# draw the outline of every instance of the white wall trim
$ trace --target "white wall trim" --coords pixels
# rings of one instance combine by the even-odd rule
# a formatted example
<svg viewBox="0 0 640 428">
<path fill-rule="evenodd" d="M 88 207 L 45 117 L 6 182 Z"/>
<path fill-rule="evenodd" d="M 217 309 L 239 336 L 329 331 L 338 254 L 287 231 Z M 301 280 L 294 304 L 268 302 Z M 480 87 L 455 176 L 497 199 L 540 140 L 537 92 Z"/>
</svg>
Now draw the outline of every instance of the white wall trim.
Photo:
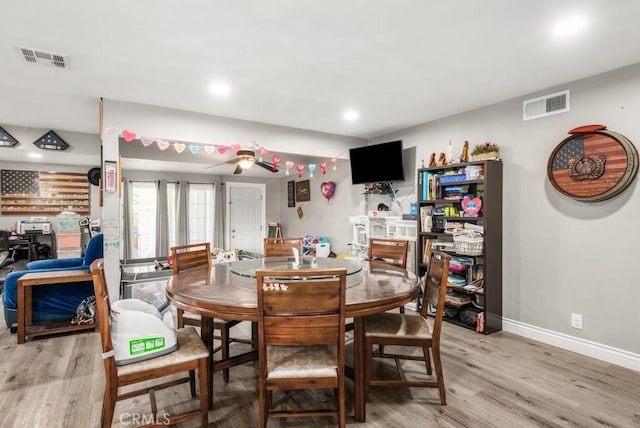
<svg viewBox="0 0 640 428">
<path fill-rule="evenodd" d="M 620 349 L 578 338 L 565 334 L 545 329 L 510 319 L 503 318 L 503 330 L 512 333 L 535 340 L 570 351 L 594 358 L 637 371 L 640 371 L 640 355 Z"/>
</svg>

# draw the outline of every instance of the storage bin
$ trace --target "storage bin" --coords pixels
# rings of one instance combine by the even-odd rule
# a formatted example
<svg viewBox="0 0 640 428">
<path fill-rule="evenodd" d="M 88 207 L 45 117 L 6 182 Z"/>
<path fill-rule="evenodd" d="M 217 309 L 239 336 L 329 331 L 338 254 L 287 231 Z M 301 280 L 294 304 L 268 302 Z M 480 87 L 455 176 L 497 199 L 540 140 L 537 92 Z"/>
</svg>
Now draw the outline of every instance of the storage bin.
<svg viewBox="0 0 640 428">
<path fill-rule="evenodd" d="M 56 235 L 56 243 L 58 249 L 81 249 L 81 235 L 78 233 L 60 233 Z"/>
<path fill-rule="evenodd" d="M 57 234 L 73 232 L 80 233 L 80 228 L 79 223 L 80 217 L 78 216 L 57 216 Z"/>
</svg>

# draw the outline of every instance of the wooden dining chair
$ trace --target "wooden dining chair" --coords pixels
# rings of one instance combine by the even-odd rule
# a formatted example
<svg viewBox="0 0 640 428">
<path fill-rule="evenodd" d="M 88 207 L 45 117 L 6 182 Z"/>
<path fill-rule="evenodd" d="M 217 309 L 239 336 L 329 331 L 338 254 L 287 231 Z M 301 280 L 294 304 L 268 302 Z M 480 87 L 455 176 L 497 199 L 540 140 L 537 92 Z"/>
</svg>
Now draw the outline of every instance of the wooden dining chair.
<svg viewBox="0 0 640 428">
<path fill-rule="evenodd" d="M 171 257 L 173 274 L 177 274 L 184 270 L 200 266 L 207 266 L 211 269 L 212 261 L 210 243 L 205 243 L 191 244 L 171 247 Z M 232 337 L 230 332 L 231 328 L 241 322 L 237 320 L 227 320 L 218 318 L 214 318 L 213 323 L 214 330 L 221 332 L 213 338 L 220 340 L 220 345 L 210 351 L 213 353 L 220 351 L 222 360 L 228 359 L 230 352 L 230 343 L 237 342 L 252 344 L 250 340 Z M 201 319 L 199 314 L 185 312 L 181 309 L 177 309 L 177 324 L 179 328 L 185 325 L 201 326 Z M 223 378 L 224 382 L 229 382 L 229 368 L 223 370 Z"/>
<path fill-rule="evenodd" d="M 406 240 L 401 240 L 381 238 L 369 238 L 368 255 L 369 261 L 378 260 L 406 269 L 408 249 L 409 242 Z M 401 313 L 404 313 L 404 308 L 403 306 L 399 308 Z"/>
<path fill-rule="evenodd" d="M 450 255 L 440 251 L 433 251 L 425 277 L 423 294 L 425 298 L 419 314 L 407 314 L 386 312 L 365 317 L 366 377 L 365 397 L 368 397 L 369 386 L 402 386 L 439 388 L 440 404 L 447 405 L 440 352 L 440 340 L 449 267 Z M 435 369 L 435 381 L 414 379 L 407 378 L 401 364 L 401 360 L 413 360 L 424 361 L 428 375 L 432 375 L 430 352 L 433 358 Z M 399 379 L 374 379 L 372 374 L 373 370 L 373 358 L 386 358 L 394 360 L 399 374 Z M 394 345 L 408 347 L 417 347 L 422 349 L 423 355 L 377 352 L 373 352 L 374 344 L 383 345 Z M 434 314 L 432 318 L 427 318 L 430 313 Z"/>
<path fill-rule="evenodd" d="M 340 427 L 346 427 L 344 371 L 345 347 L 345 322 L 346 268 L 339 269 L 257 270 L 259 358 L 259 426 L 266 427 L 269 416 L 281 418 L 298 417 L 336 416 Z M 282 390 L 299 390 L 304 389 L 334 389 L 336 394 L 335 408 L 304 408 L 294 411 L 290 405 L 276 409 L 272 407 L 272 392 Z"/>
<path fill-rule="evenodd" d="M 90 266 L 96 300 L 96 320 L 100 336 L 105 375 L 105 388 L 102 411 L 101 424 L 102 428 L 111 427 L 117 401 L 127 399 L 149 393 L 151 402 L 151 416 L 158 425 L 172 425 L 199 416 L 202 428 L 208 426 L 208 399 L 207 364 L 209 352 L 194 328 L 190 327 L 177 330 L 178 348 L 174 351 L 151 359 L 120 366 L 116 365 L 115 355 L 110 330 L 110 322 L 111 308 L 102 259 L 97 259 Z M 178 385 L 190 381 L 192 398 L 196 395 L 194 379 L 196 370 L 198 371 L 199 399 L 199 409 L 174 415 L 163 413 L 158 414 L 156 402 L 156 392 L 161 389 Z M 165 378 L 173 375 L 173 379 L 151 386 L 147 381 Z M 136 390 L 128 389 L 120 393 L 120 388 L 144 382 L 143 386 Z M 176 379 L 174 375 L 182 373 L 191 375 Z"/>
<path fill-rule="evenodd" d="M 293 248 L 298 249 L 299 255 L 302 256 L 302 238 L 286 237 L 268 237 L 264 238 L 263 247 L 263 257 L 293 257 Z"/>
</svg>

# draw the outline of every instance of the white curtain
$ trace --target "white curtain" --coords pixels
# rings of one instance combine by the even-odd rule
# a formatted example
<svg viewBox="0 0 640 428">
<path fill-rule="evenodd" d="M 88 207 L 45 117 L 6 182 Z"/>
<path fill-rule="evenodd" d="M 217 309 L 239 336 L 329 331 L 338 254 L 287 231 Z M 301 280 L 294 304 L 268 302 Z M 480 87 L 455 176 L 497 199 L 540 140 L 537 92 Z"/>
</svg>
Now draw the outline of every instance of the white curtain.
<svg viewBox="0 0 640 428">
<path fill-rule="evenodd" d="M 176 219 L 177 226 L 176 230 L 177 238 L 177 245 L 185 245 L 189 244 L 189 224 L 188 211 L 189 189 L 189 183 L 181 180 L 178 184 L 178 197 Z"/>
<path fill-rule="evenodd" d="M 131 216 L 132 218 L 131 209 L 132 205 L 131 192 L 131 180 L 124 180 L 123 193 L 123 198 L 124 202 L 123 207 L 123 216 L 122 233 L 123 239 L 122 258 L 126 261 L 131 259 L 132 255 L 132 237 Z"/>
<path fill-rule="evenodd" d="M 169 255 L 169 233 L 168 210 L 167 180 L 162 179 L 157 182 L 157 193 L 156 220 L 156 239 L 155 244 L 156 248 L 155 253 L 157 257 L 163 257 Z"/>
</svg>

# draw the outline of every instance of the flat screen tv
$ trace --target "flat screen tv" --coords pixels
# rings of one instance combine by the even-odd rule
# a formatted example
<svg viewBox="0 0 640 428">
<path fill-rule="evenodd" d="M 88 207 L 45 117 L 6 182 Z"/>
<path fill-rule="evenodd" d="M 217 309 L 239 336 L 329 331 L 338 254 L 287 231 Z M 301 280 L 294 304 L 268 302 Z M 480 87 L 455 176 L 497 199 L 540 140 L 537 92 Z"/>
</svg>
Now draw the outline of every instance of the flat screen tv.
<svg viewBox="0 0 640 428">
<path fill-rule="evenodd" d="M 361 184 L 383 182 L 404 181 L 403 157 L 402 140 L 350 149 L 350 164 L 351 168 L 352 184 Z"/>
</svg>

